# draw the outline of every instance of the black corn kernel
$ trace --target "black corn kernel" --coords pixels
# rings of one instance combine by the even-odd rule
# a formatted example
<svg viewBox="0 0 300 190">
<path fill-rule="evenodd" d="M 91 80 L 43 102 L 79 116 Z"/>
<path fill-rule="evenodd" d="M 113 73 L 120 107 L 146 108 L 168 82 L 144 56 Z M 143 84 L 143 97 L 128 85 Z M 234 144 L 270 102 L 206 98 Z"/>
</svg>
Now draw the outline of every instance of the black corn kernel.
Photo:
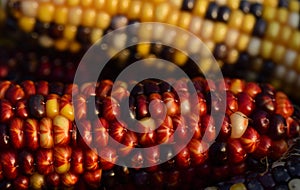
<svg viewBox="0 0 300 190">
<path fill-rule="evenodd" d="M 251 13 L 257 18 L 261 17 L 262 15 L 262 8 L 263 10 L 262 4 L 258 3 L 253 3 L 252 5 L 251 3 L 250 9 L 250 13 Z"/>
<path fill-rule="evenodd" d="M 264 190 L 264 189 L 260 182 L 256 180 L 250 180 L 246 185 L 248 190 Z"/>
<path fill-rule="evenodd" d="M 50 31 L 49 36 L 55 39 L 61 38 L 63 36 L 64 26 L 64 25 L 57 24 L 55 23 L 51 23 L 49 33 Z"/>
<path fill-rule="evenodd" d="M 289 173 L 292 177 L 300 177 L 300 164 L 299 160 L 290 159 L 286 162 L 286 166 Z"/>
<path fill-rule="evenodd" d="M 85 44 L 90 43 L 91 29 L 91 28 L 79 26 L 76 34 L 76 39 L 79 40 L 77 41 L 82 43 Z"/>
<path fill-rule="evenodd" d="M 227 51 L 227 46 L 225 44 L 221 43 L 222 44 L 216 44 L 216 45 L 214 49 L 213 54 L 216 59 L 224 59 L 226 57 L 228 50 Z"/>
<path fill-rule="evenodd" d="M 226 6 L 221 6 L 218 11 L 217 20 L 217 21 L 226 22 L 229 20 L 230 14 L 231 13 L 230 9 Z"/>
<path fill-rule="evenodd" d="M 36 20 L 35 27 L 34 26 L 34 31 L 39 34 L 48 34 L 49 29 L 50 27 L 50 23 L 48 23 L 42 22 L 38 20 Z"/>
<path fill-rule="evenodd" d="M 289 0 L 278 0 L 278 7 L 283 7 L 288 8 L 289 4 Z"/>
<path fill-rule="evenodd" d="M 29 98 L 29 105 L 28 105 L 30 113 L 33 117 L 37 118 L 41 118 L 45 116 L 45 103 L 44 96 L 40 95 L 34 95 Z"/>
<path fill-rule="evenodd" d="M 60 82 L 54 82 L 50 84 L 49 89 L 49 94 L 56 94 L 60 96 L 62 96 L 64 91 L 64 84 Z"/>
<path fill-rule="evenodd" d="M 253 31 L 253 35 L 259 37 L 263 37 L 266 30 L 267 24 L 265 20 L 261 18 L 257 19 L 255 24 L 254 27 Z"/>
<path fill-rule="evenodd" d="M 239 9 L 243 12 L 245 13 L 249 13 L 250 12 L 250 8 L 251 4 L 249 1 L 241 0 L 243 1 L 240 1 Z"/>
<path fill-rule="evenodd" d="M 206 18 L 212 20 L 216 20 L 218 15 L 218 9 L 219 9 L 218 5 L 214 2 L 210 2 L 208 6 L 206 14 Z"/>
<path fill-rule="evenodd" d="M 283 166 L 278 166 L 272 169 L 272 173 L 274 180 L 278 183 L 282 183 L 284 184 L 288 182 L 291 178 L 289 174 L 288 173 L 287 169 Z"/>
<path fill-rule="evenodd" d="M 190 11 L 193 9 L 195 2 L 195 0 L 183 0 L 181 8 L 181 10 Z"/>
<path fill-rule="evenodd" d="M 264 174 L 264 175 L 259 177 L 259 180 L 264 187 L 267 188 L 271 188 L 275 186 L 276 184 L 273 178 L 271 173 L 267 172 L 269 173 Z"/>
</svg>

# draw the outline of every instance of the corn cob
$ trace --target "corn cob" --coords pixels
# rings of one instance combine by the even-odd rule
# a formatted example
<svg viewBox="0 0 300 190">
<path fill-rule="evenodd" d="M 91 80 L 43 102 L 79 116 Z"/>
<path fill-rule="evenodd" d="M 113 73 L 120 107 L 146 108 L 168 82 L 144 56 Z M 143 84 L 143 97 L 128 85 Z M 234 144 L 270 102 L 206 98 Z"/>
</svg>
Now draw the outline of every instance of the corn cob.
<svg viewBox="0 0 300 190">
<path fill-rule="evenodd" d="M 258 159 L 267 157 L 271 160 L 278 160 L 288 149 L 288 139 L 299 136 L 300 130 L 300 122 L 296 111 L 286 95 L 267 84 L 248 83 L 239 79 L 225 79 L 225 87 L 216 82 L 208 81 L 216 87 L 210 90 L 205 79 L 198 77 L 189 82 L 185 79 L 175 80 L 170 80 L 170 84 L 162 81 L 152 80 L 146 80 L 140 83 L 113 82 L 109 80 L 101 80 L 97 84 L 89 83 L 78 86 L 74 84 L 50 83 L 43 81 L 24 81 L 18 84 L 10 81 L 0 81 L 0 88 L 0 173 L 1 189 L 19 189 L 66 188 L 75 187 L 75 189 L 107 188 L 111 189 L 123 187 L 129 189 L 141 188 L 147 183 L 148 187 L 177 189 L 195 179 L 199 188 L 235 175 L 242 175 L 250 166 L 248 160 L 252 158 Z M 219 106 L 221 101 L 211 102 L 212 92 L 218 92 L 218 88 L 227 91 L 226 99 L 227 104 L 224 121 L 221 116 L 214 117 L 210 114 L 212 110 L 222 113 Z M 141 121 L 145 121 L 152 115 L 158 118 L 165 108 L 165 116 L 157 129 L 153 128 L 157 121 L 149 122 L 142 122 L 136 126 L 130 126 L 130 118 L 136 118 Z M 159 149 L 154 149 L 146 154 L 132 150 L 137 147 L 150 147 L 162 143 L 167 147 L 163 152 Z M 175 156 L 176 143 L 187 136 L 193 130 L 192 138 L 184 148 Z M 123 113 L 119 106 L 126 97 L 130 97 L 129 111 L 131 117 Z M 112 147 L 110 137 L 120 143 L 124 144 L 126 148 Z M 132 168 L 114 165 L 125 158 Z M 129 127 L 144 129 L 142 133 L 132 132 Z M 94 96 L 96 100 L 96 110 L 92 110 L 91 101 Z M 179 100 L 176 93 L 184 93 L 185 100 Z M 199 121 L 193 110 L 199 107 Z M 213 143 L 208 150 L 202 151 L 209 142 Z M 190 87 L 196 88 L 196 94 L 190 94 Z M 148 184 L 148 176 L 152 176 L 153 183 Z M 181 92 L 175 92 L 173 86 L 178 86 Z M 159 163 L 164 157 L 169 159 L 164 163 Z M 150 167 L 142 168 L 148 163 L 155 164 Z M 130 93 L 128 84 L 135 86 Z M 176 130 L 180 130 L 179 137 L 174 135 Z M 151 112 L 150 105 L 155 106 Z M 216 132 L 219 125 L 220 133 Z M 204 132 L 209 134 L 204 137 Z M 112 89 L 113 84 L 116 88 Z"/>
<path fill-rule="evenodd" d="M 150 21 L 167 23 L 178 26 L 195 34 L 206 44 L 229 76 L 236 72 L 236 77 L 243 77 L 250 81 L 271 82 L 276 88 L 280 88 L 296 97 L 300 97 L 300 94 L 292 89 L 299 88 L 300 40 L 300 17 L 299 13 L 300 2 L 296 0 L 279 0 L 274 2 L 269 0 L 251 1 L 209 1 L 205 0 L 139 1 L 132 0 L 120 1 L 93 1 L 89 0 L 81 1 L 45 1 L 41 2 L 32 0 L 8 0 L 7 8 L 8 15 L 7 22 L 10 27 L 18 28 L 28 33 L 45 47 L 54 47 L 55 49 L 77 51 L 88 47 L 109 31 L 136 22 L 145 22 Z M 189 62 L 187 57 L 179 51 L 173 50 L 168 55 L 177 65 L 183 65 Z M 140 44 L 132 54 L 138 53 L 139 55 L 146 56 L 153 53 L 150 45 Z M 179 37 L 181 43 L 185 46 L 191 46 L 189 41 Z M 154 45 L 158 52 L 162 49 Z M 146 31 L 145 35 L 149 36 Z"/>
</svg>

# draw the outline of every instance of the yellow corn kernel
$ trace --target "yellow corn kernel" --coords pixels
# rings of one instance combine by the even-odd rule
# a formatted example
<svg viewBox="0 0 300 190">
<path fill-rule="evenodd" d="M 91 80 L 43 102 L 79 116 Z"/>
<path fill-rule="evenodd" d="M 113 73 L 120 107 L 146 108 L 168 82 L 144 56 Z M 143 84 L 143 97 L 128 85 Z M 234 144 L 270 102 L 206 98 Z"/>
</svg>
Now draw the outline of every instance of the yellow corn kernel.
<svg viewBox="0 0 300 190">
<path fill-rule="evenodd" d="M 262 14 L 262 16 L 265 20 L 266 18 L 266 21 L 270 21 L 274 20 L 274 19 L 276 15 L 276 9 L 273 7 L 264 7 Z"/>
<path fill-rule="evenodd" d="M 94 25 L 96 18 L 96 11 L 93 9 L 85 9 L 82 14 L 82 18 L 81 22 L 82 26 L 91 27 Z"/>
<path fill-rule="evenodd" d="M 175 8 L 180 9 L 182 5 L 183 0 L 169 0 L 170 4 L 172 4 Z"/>
<path fill-rule="evenodd" d="M 175 10 L 173 11 L 171 11 L 167 17 L 165 23 L 173 25 L 176 25 L 179 18 L 180 13 L 178 12 L 180 11 Z"/>
<path fill-rule="evenodd" d="M 110 15 L 115 15 L 116 11 L 117 13 L 118 0 L 106 0 L 105 5 L 105 9 L 103 10 L 107 11 Z"/>
<path fill-rule="evenodd" d="M 248 35 L 241 33 L 238 39 L 238 41 L 236 47 L 239 51 L 244 51 L 247 47 L 249 43 L 250 37 Z"/>
<path fill-rule="evenodd" d="M 174 53 L 174 55 L 173 60 L 175 64 L 179 66 L 183 66 L 187 61 L 188 60 L 188 56 L 184 53 L 180 51 L 176 50 Z"/>
<path fill-rule="evenodd" d="M 142 22 L 147 22 L 152 21 L 153 17 L 154 9 L 153 4 L 152 4 L 149 2 L 144 2 L 142 5 L 140 13 L 140 16 L 139 16 Z"/>
<path fill-rule="evenodd" d="M 230 187 L 230 190 L 247 190 L 247 189 L 243 183 L 237 183 L 233 185 Z"/>
<path fill-rule="evenodd" d="M 169 13 L 170 12 L 174 11 L 173 10 L 171 11 L 170 5 L 167 3 L 162 3 L 157 5 L 155 10 L 154 13 L 154 17 L 155 21 L 160 22 L 164 22 L 166 20 Z"/>
<path fill-rule="evenodd" d="M 18 24 L 21 29 L 26 32 L 31 32 L 34 28 L 35 24 L 35 20 L 36 22 L 35 18 L 31 17 L 22 17 L 18 20 Z"/>
<path fill-rule="evenodd" d="M 38 40 L 39 44 L 43 47 L 49 48 L 52 47 L 54 42 L 53 43 L 53 39 L 46 35 L 42 35 L 40 36 L 39 36 Z"/>
<path fill-rule="evenodd" d="M 226 36 L 225 40 L 225 44 L 229 47 L 234 47 L 236 44 L 238 40 L 239 35 L 239 31 L 235 29 L 229 29 Z"/>
<path fill-rule="evenodd" d="M 227 0 L 227 6 L 232 9 L 238 9 L 239 5 L 240 2 L 235 0 Z"/>
<path fill-rule="evenodd" d="M 133 2 L 132 0 L 129 6 L 127 16 L 128 14 L 128 19 L 137 19 L 139 17 L 141 9 L 142 3 L 141 1 L 134 0 Z"/>
<path fill-rule="evenodd" d="M 189 31 L 190 31 L 195 34 L 198 35 L 200 33 L 201 29 L 201 28 L 203 21 L 199 16 L 193 16 L 193 19 L 192 17 L 191 22 L 189 27 Z"/>
<path fill-rule="evenodd" d="M 81 0 L 80 2 L 83 7 L 91 7 L 91 6 L 93 2 L 93 0 Z"/>
<path fill-rule="evenodd" d="M 109 14 L 105 12 L 100 11 L 100 12 L 97 13 L 96 18 L 95 26 L 96 28 L 105 29 L 108 27 L 111 21 L 111 18 Z"/>
<path fill-rule="evenodd" d="M 81 47 L 80 43 L 75 41 L 71 41 L 69 47 L 70 52 L 75 53 L 79 51 Z"/>
<path fill-rule="evenodd" d="M 288 41 L 289 43 L 288 42 L 289 47 L 299 52 L 300 54 L 300 31 L 294 30 Z"/>
<path fill-rule="evenodd" d="M 197 0 L 195 4 L 192 11 L 193 13 L 194 14 L 201 17 L 204 17 L 206 13 L 208 6 L 208 4 L 209 2 L 205 0 L 204 1 L 202 0 Z"/>
<path fill-rule="evenodd" d="M 118 1 L 118 13 L 121 14 L 126 14 L 128 12 L 128 8 L 131 0 L 120 0 L 122 1 Z"/>
<path fill-rule="evenodd" d="M 299 74 L 300 72 L 300 55 L 299 53 L 294 63 L 293 67 Z"/>
<path fill-rule="evenodd" d="M 181 28 L 186 29 L 188 28 L 191 22 L 191 14 L 187 12 L 181 12 L 179 15 L 179 19 L 177 25 L 177 26 Z"/>
<path fill-rule="evenodd" d="M 289 3 L 289 10 L 293 12 L 299 12 L 300 10 L 300 5 L 299 1 L 295 0 L 290 0 Z"/>
<path fill-rule="evenodd" d="M 213 32 L 213 40 L 216 44 L 217 43 L 223 42 L 226 36 L 227 30 L 227 25 L 223 23 L 218 22 L 217 24 L 216 22 Z"/>
<path fill-rule="evenodd" d="M 273 40 L 277 39 L 279 35 L 280 25 L 278 22 L 275 22 L 273 21 L 269 23 L 267 27 L 266 32 L 265 34 L 266 38 Z"/>
<path fill-rule="evenodd" d="M 142 43 L 137 45 L 137 50 L 138 54 L 142 56 L 143 57 L 147 56 L 148 54 L 149 56 L 151 45 L 150 43 Z"/>
<path fill-rule="evenodd" d="M 252 33 L 252 31 L 254 27 L 256 19 L 255 19 L 254 15 L 250 14 L 246 14 L 244 17 L 242 24 L 241 30 L 246 33 L 248 34 Z"/>
<path fill-rule="evenodd" d="M 272 59 L 276 62 L 274 63 L 280 63 L 283 59 L 285 52 L 285 47 L 281 45 L 276 45 L 274 48 L 272 55 Z"/>
<path fill-rule="evenodd" d="M 208 52 L 213 52 L 213 51 L 215 47 L 215 43 L 211 40 L 208 40 L 204 42 L 209 51 Z M 207 50 L 203 50 L 206 51 L 207 52 Z"/>
<path fill-rule="evenodd" d="M 38 2 L 34 1 L 30 1 L 28 0 L 26 1 L 22 1 L 20 6 L 22 14 L 28 17 L 36 17 L 37 13 L 38 6 Z"/>
<path fill-rule="evenodd" d="M 56 7 L 54 15 L 54 19 L 53 17 L 55 23 L 65 25 L 67 23 L 68 13 L 68 8 L 65 6 L 59 6 L 57 7 Z"/>
<path fill-rule="evenodd" d="M 276 19 L 277 21 L 281 23 L 286 23 L 288 19 L 288 10 L 285 8 L 279 8 L 278 10 L 277 8 Z"/>
<path fill-rule="evenodd" d="M 235 49 L 231 49 L 228 53 L 227 58 L 227 63 L 232 64 L 236 63 L 237 60 L 239 56 L 239 52 Z"/>
<path fill-rule="evenodd" d="M 260 54 L 264 59 L 267 59 L 271 57 L 271 54 L 273 50 L 273 43 L 271 41 L 267 40 L 263 40 L 261 45 Z"/>
<path fill-rule="evenodd" d="M 30 187 L 34 189 L 42 189 L 45 183 L 45 177 L 37 172 L 34 173 L 34 174 L 30 176 Z"/>
<path fill-rule="evenodd" d="M 72 25 L 66 25 L 64 30 L 63 33 L 64 38 L 68 40 L 73 40 L 75 38 L 77 31 L 77 27 Z"/>
<path fill-rule="evenodd" d="M 69 44 L 67 40 L 65 39 L 59 39 L 54 42 L 54 46 L 57 50 L 62 51 L 66 50 L 67 49 Z"/>
<path fill-rule="evenodd" d="M 80 1 L 81 0 L 67 0 L 67 2 L 66 2 L 68 6 L 75 6 L 79 5 Z"/>
<path fill-rule="evenodd" d="M 240 28 L 242 24 L 244 15 L 242 11 L 238 10 L 234 10 L 230 16 L 229 18 L 228 25 L 231 28 L 240 29 Z"/>
<path fill-rule="evenodd" d="M 264 6 L 275 7 L 276 8 L 278 4 L 278 1 L 270 0 L 264 0 L 263 3 Z"/>
<path fill-rule="evenodd" d="M 50 22 L 52 21 L 55 9 L 53 4 L 51 3 L 41 3 L 38 8 L 37 13 L 37 17 L 40 21 L 45 22 Z"/>
<path fill-rule="evenodd" d="M 81 23 L 82 11 L 81 7 L 79 7 L 75 6 L 77 7 L 72 7 L 69 9 L 68 16 L 68 24 L 72 25 L 76 25 L 77 26 Z"/>
<path fill-rule="evenodd" d="M 65 4 L 65 0 L 52 0 L 52 2 L 56 5 L 61 5 Z"/>
<path fill-rule="evenodd" d="M 286 26 L 282 26 L 280 29 L 280 34 L 277 38 L 276 40 L 280 43 L 282 44 L 291 43 L 292 43 L 292 41 L 288 41 L 291 35 L 292 31 L 293 30 L 289 27 L 285 25 Z"/>
<path fill-rule="evenodd" d="M 204 39 L 210 39 L 212 34 L 214 30 L 214 24 L 213 22 L 208 20 L 204 20 L 202 27 L 202 29 L 200 33 L 200 36 Z"/>
<path fill-rule="evenodd" d="M 58 116 L 59 110 L 59 104 L 57 98 L 53 98 L 46 101 L 46 113 L 47 117 L 51 118 L 52 120 L 57 114 Z"/>
<path fill-rule="evenodd" d="M 93 7 L 98 10 L 103 9 L 105 5 L 105 1 L 107 0 L 94 0 L 93 3 Z"/>
<path fill-rule="evenodd" d="M 69 103 L 68 103 L 63 107 L 61 108 L 60 113 L 61 115 L 65 117 L 71 121 L 74 121 L 74 116 L 75 118 L 74 114 L 74 110 L 73 106 Z"/>
<path fill-rule="evenodd" d="M 94 43 L 98 42 L 100 38 L 101 38 L 103 34 L 103 30 L 99 28 L 94 28 L 91 32 L 91 39 L 90 39 L 92 43 Z"/>
</svg>

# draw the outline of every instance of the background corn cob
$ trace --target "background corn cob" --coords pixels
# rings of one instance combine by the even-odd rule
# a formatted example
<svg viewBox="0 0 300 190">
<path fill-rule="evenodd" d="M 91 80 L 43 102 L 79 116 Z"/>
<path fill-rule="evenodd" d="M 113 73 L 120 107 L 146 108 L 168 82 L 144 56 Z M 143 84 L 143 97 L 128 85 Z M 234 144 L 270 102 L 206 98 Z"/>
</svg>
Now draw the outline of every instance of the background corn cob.
<svg viewBox="0 0 300 190">
<path fill-rule="evenodd" d="M 253 81 L 270 82 L 275 86 L 296 97 L 300 97 L 300 91 L 292 90 L 299 87 L 299 68 L 300 60 L 299 53 L 300 45 L 299 16 L 300 4 L 298 0 L 284 0 L 272 1 L 268 0 L 254 1 L 213 1 L 203 0 L 139 1 L 134 0 L 118 1 L 103 1 L 93 0 L 79 1 L 75 0 L 45 1 L 23 0 L 25 1 L 9 0 L 7 4 L 8 16 L 6 20 L 8 27 L 14 30 L 21 29 L 43 46 L 48 48 L 53 47 L 58 50 L 68 50 L 74 52 L 88 47 L 109 31 L 136 22 L 156 21 L 176 25 L 193 33 L 205 42 L 223 68 L 225 75 L 243 78 Z M 142 44 L 130 50 L 129 54 L 136 54 L 147 56 L 153 53 L 150 49 L 160 52 L 163 48 Z M 168 53 L 171 60 L 179 65 L 183 65 L 189 62 L 186 56 L 180 52 L 172 50 Z M 186 44 L 190 43 L 182 37 L 179 43 Z M 20 40 L 24 41 L 24 36 Z M 128 54 L 126 51 L 122 53 Z"/>
<path fill-rule="evenodd" d="M 113 81 L 103 80 L 96 85 L 92 83 L 86 83 L 79 87 L 75 84 L 65 85 L 61 83 L 56 83 L 25 81 L 19 84 L 8 81 L 1 81 L 0 104 L 0 148 L 0 169 L 1 189 L 25 189 L 29 187 L 34 189 L 58 187 L 81 189 L 99 188 L 110 189 L 123 187 L 128 189 L 145 188 L 178 189 L 189 184 L 193 187 L 200 188 L 215 182 L 226 179 L 233 175 L 241 175 L 252 166 L 253 160 L 267 157 L 272 161 L 279 159 L 288 149 L 288 139 L 299 136 L 300 130 L 299 118 L 290 101 L 282 92 L 278 92 L 269 85 L 264 84 L 248 83 L 239 79 L 226 79 L 225 87 L 215 83 L 216 89 L 207 90 L 207 81 L 202 78 L 195 78 L 191 84 L 187 80 L 170 80 L 172 85 L 180 87 L 180 92 L 175 92 L 167 83 L 155 80 L 147 80 L 137 84 L 128 84 L 119 81 L 115 83 L 116 89 L 112 90 Z M 128 108 L 132 116 L 142 121 L 150 117 L 149 106 L 150 101 L 156 101 L 154 115 L 159 116 L 163 108 L 162 103 L 167 104 L 166 111 L 167 115 L 162 124 L 152 132 L 148 129 L 153 127 L 153 123 L 143 123 L 137 126 L 130 126 L 130 121 L 117 105 L 121 105 L 124 98 L 129 96 L 131 100 Z M 227 98 L 226 117 L 221 122 L 220 117 L 213 117 L 209 111 L 215 108 L 218 113 L 218 102 L 210 102 L 209 97 L 213 90 L 216 94 L 219 88 L 227 91 Z M 174 144 L 187 135 L 192 129 L 196 129 L 192 139 L 188 144 L 177 156 L 162 164 L 158 163 L 164 157 L 173 158 Z M 149 147 L 163 142 L 168 148 L 166 153 L 157 148 L 146 154 L 131 150 L 135 147 Z M 127 146 L 126 149 L 111 146 L 108 136 Z M 115 166 L 124 156 L 133 168 Z M 135 133 L 125 128 L 129 127 L 143 128 L 146 133 Z M 207 151 L 202 152 L 203 146 L 212 141 L 216 136 L 217 140 Z M 195 117 L 192 110 L 199 105 L 200 124 Z M 91 99 L 96 96 L 96 110 L 90 110 Z M 178 100 L 176 93 L 185 93 L 185 100 Z M 197 94 L 189 94 L 191 85 L 197 89 Z M 141 169 L 147 163 L 157 163 L 158 165 Z M 175 130 L 181 130 L 180 136 L 172 137 Z M 221 127 L 221 133 L 216 134 L 218 123 Z M 127 91 L 129 85 L 135 86 L 131 92 Z M 97 153 L 105 152 L 105 157 L 99 157 Z M 203 133 L 208 128 L 208 136 L 204 138 Z M 180 114 L 184 102 L 186 110 Z M 76 96 L 72 103 L 71 93 Z M 122 121 L 116 119 L 119 115 Z"/>
</svg>

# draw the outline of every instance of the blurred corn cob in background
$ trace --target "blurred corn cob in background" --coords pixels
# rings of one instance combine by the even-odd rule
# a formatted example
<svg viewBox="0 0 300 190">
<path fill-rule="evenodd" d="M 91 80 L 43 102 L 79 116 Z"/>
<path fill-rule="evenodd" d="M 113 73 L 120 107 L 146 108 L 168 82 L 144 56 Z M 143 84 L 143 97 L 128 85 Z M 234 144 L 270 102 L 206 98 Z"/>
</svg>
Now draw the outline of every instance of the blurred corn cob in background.
<svg viewBox="0 0 300 190">
<path fill-rule="evenodd" d="M 29 35 L 20 38 L 28 47 L 34 40 L 42 46 L 47 48 L 51 47 L 60 51 L 66 51 L 77 52 L 81 50 L 85 50 L 107 32 L 133 23 L 144 22 L 161 22 L 178 26 L 195 34 L 206 44 L 222 67 L 225 75 L 230 76 L 242 77 L 250 81 L 270 82 L 277 88 L 283 89 L 293 96 L 300 97 L 300 92 L 292 89 L 298 89 L 300 84 L 300 24 L 299 20 L 300 2 L 296 0 L 277 0 L 241 1 L 229 0 L 225 1 L 191 0 L 159 0 L 149 1 L 127 0 L 86 0 L 82 1 L 76 0 L 49 0 L 44 1 L 26 0 L 8 0 L 5 4 L 7 15 L 6 24 L 14 30 L 21 30 Z M 183 53 L 173 49 L 170 54 L 171 60 L 181 66 L 189 62 L 187 57 Z M 136 53 L 146 56 L 152 53 L 150 45 L 142 44 L 129 51 L 130 55 Z M 146 36 L 166 35 L 163 30 L 146 33 L 142 34 Z M 192 46 L 189 41 L 183 36 L 177 40 L 183 46 Z M 164 49 L 156 45 L 157 51 Z M 25 42 L 26 37 L 29 41 Z"/>
<path fill-rule="evenodd" d="M 213 81 L 215 89 L 208 89 L 207 82 L 204 78 L 198 77 L 189 82 L 185 79 L 175 80 L 169 84 L 163 81 L 149 80 L 131 84 L 120 81 L 101 80 L 97 83 L 86 83 L 79 87 L 75 84 L 51 83 L 44 81 L 24 81 L 20 84 L 1 80 L 0 105 L 0 189 L 53 189 L 57 188 L 94 189 L 152 189 L 200 189 L 237 175 L 243 175 L 259 163 L 259 160 L 267 158 L 272 162 L 280 158 L 289 148 L 288 140 L 300 135 L 300 122 L 298 110 L 295 110 L 287 96 L 266 84 L 248 83 L 239 79 L 226 79 L 225 87 Z M 130 118 L 120 107 L 128 96 L 130 99 L 129 110 L 132 117 L 142 121 L 135 126 L 130 125 Z M 212 102 L 211 95 L 218 96 L 219 90 L 226 90 L 226 110 L 222 110 L 220 105 L 223 100 Z M 175 156 L 176 147 L 194 130 L 191 141 Z M 163 143 L 160 147 L 143 152 L 134 148 L 150 147 Z M 223 121 L 219 115 L 210 115 L 212 109 L 221 114 L 227 113 Z M 92 99 L 96 98 L 96 110 L 91 109 Z M 137 133 L 129 129 L 141 128 L 145 132 Z M 178 99 L 177 93 L 184 93 L 185 99 Z M 150 113 L 150 100 L 156 108 Z M 193 116 L 193 110 L 198 107 L 201 111 Z M 112 139 L 123 144 L 125 148 L 113 143 Z M 115 165 L 122 162 L 131 168 Z M 190 88 L 195 88 L 197 93 L 191 94 Z M 214 142 L 207 151 L 204 146 Z M 166 117 L 158 117 L 163 113 L 165 108 Z M 134 86 L 132 92 L 128 91 L 130 85 Z M 173 91 L 175 86 L 179 87 L 179 92 Z M 154 166 L 142 168 L 149 163 Z M 164 164 L 159 162 L 168 158 Z M 71 93 L 75 96 L 72 102 Z M 158 128 L 152 128 L 159 123 Z M 112 89 L 114 83 L 116 88 Z"/>
</svg>

